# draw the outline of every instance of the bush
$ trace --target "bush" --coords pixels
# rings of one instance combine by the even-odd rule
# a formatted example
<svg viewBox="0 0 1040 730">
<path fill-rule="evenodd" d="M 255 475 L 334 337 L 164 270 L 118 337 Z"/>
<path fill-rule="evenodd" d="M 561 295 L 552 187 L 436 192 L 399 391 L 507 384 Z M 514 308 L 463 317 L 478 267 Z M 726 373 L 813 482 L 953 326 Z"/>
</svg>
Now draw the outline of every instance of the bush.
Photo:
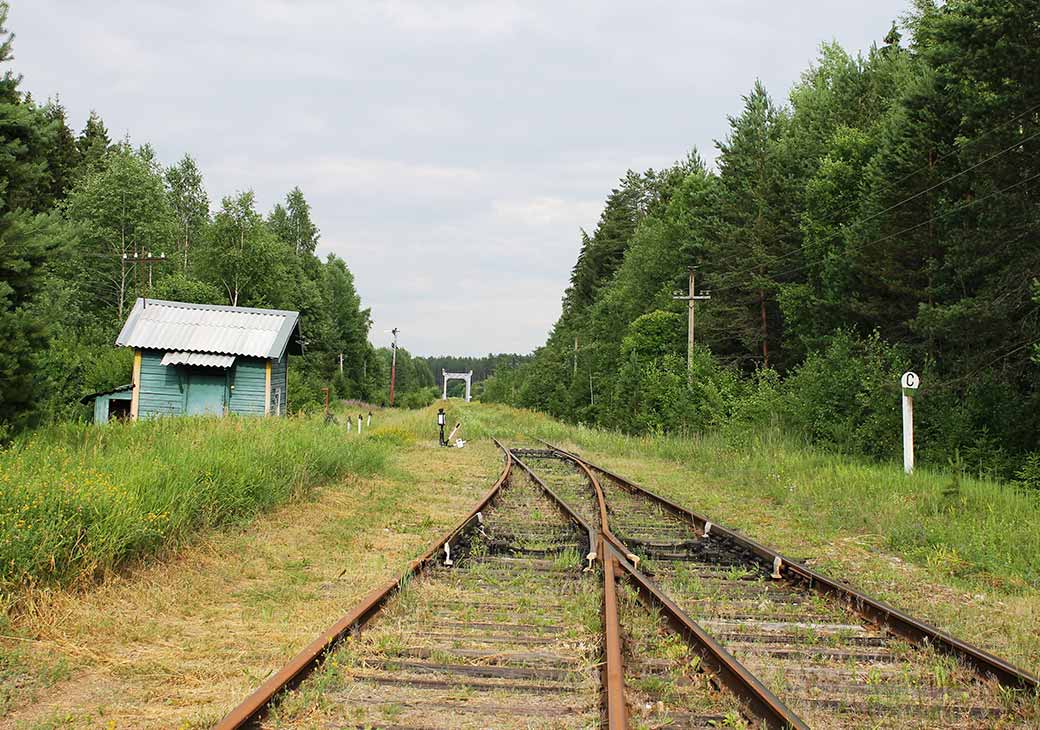
<svg viewBox="0 0 1040 730">
<path fill-rule="evenodd" d="M 1020 468 L 1015 472 L 1015 485 L 1022 488 L 1040 492 L 1040 452 L 1033 452 L 1027 456 Z"/>
<path fill-rule="evenodd" d="M 399 395 L 395 404 L 403 408 L 414 409 L 424 408 L 428 406 L 438 399 L 440 392 L 436 386 L 428 387 L 410 391 Z"/>
<path fill-rule="evenodd" d="M 892 458 L 899 454 L 901 423 L 899 377 L 908 367 L 908 360 L 898 349 L 883 342 L 877 332 L 864 340 L 847 331 L 837 331 L 824 351 L 811 353 L 806 360 L 784 384 L 781 408 L 784 421 L 812 441 L 846 453 L 860 453 L 879 458 Z"/>
</svg>

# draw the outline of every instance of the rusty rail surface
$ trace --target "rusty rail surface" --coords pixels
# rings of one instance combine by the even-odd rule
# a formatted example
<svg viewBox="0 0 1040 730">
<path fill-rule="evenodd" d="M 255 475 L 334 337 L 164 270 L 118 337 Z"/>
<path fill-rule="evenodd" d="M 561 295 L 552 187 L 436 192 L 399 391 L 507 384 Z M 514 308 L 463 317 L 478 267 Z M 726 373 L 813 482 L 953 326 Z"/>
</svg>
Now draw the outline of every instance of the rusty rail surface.
<svg viewBox="0 0 1040 730">
<path fill-rule="evenodd" d="M 608 730 L 623 730 L 629 726 L 624 686 L 624 672 L 621 648 L 621 632 L 616 591 L 616 581 L 613 558 L 609 558 L 604 545 L 603 532 L 597 540 L 595 529 L 558 495 L 513 451 L 506 449 L 511 458 L 549 497 L 567 516 L 587 532 L 590 542 L 590 552 L 587 558 L 590 562 L 598 556 L 601 561 L 604 583 L 602 613 L 603 617 L 605 666 L 602 672 L 607 724 Z M 500 448 L 506 448 L 496 441 Z"/>
<path fill-rule="evenodd" d="M 690 524 L 702 535 L 708 530 L 713 538 L 725 540 L 752 553 L 765 565 L 775 568 L 784 580 L 806 585 L 811 589 L 837 598 L 866 620 L 889 629 L 894 633 L 914 643 L 927 644 L 960 658 L 985 677 L 990 677 L 1009 688 L 1034 691 L 1040 690 L 1040 679 L 1004 660 L 846 585 L 842 584 L 747 537 L 686 508 L 578 455 L 537 438 L 550 450 L 583 466 L 585 470 L 599 472 L 630 492 L 644 496 Z"/>
<path fill-rule="evenodd" d="M 610 530 L 606 500 L 598 480 L 589 468 L 569 454 L 546 444 L 551 449 L 571 460 L 585 472 L 595 490 L 600 518 L 600 553 L 605 579 L 604 601 L 607 606 L 608 586 L 613 602 L 613 621 L 617 621 L 616 593 L 614 583 L 617 579 L 615 567 L 620 567 L 630 578 L 645 601 L 661 610 L 671 626 L 690 645 L 725 686 L 744 701 L 753 715 L 771 728 L 801 730 L 808 730 L 808 726 L 768 688 L 677 605 L 655 584 L 634 566 L 638 559 Z M 608 634 L 607 671 L 610 675 L 611 658 L 615 651 L 619 675 L 607 681 L 608 725 L 611 729 L 628 727 L 627 710 L 624 699 L 624 680 L 619 643 L 615 650 L 610 644 L 610 623 L 605 609 L 605 624 Z M 522 459 L 513 453 L 514 461 L 579 523 L 586 524 Z M 620 697 L 616 705 L 611 704 L 612 697 Z M 623 717 L 620 724 L 614 725 L 615 720 Z M 616 683 L 612 690 L 611 681 Z"/>
<path fill-rule="evenodd" d="M 399 577 L 372 591 L 357 605 L 327 629 L 230 712 L 215 726 L 215 730 L 233 730 L 246 727 L 255 727 L 268 711 L 274 699 L 281 693 L 296 686 L 312 672 L 322 660 L 345 636 L 358 630 L 370 621 L 383 607 L 402 583 L 422 570 L 444 546 L 479 520 L 478 514 L 488 506 L 508 480 L 514 462 L 510 453 L 499 444 L 505 453 L 503 470 L 494 485 L 478 502 L 466 517 L 455 527 L 436 540 L 424 554 L 411 562 Z"/>
</svg>

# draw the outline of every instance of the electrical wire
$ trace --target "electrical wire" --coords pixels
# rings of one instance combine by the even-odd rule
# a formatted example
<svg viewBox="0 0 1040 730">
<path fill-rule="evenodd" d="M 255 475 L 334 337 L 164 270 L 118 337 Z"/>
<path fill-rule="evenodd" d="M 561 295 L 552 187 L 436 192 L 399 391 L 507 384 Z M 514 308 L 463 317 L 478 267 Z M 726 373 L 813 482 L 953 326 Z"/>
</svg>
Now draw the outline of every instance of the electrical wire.
<svg viewBox="0 0 1040 730">
<path fill-rule="evenodd" d="M 857 227 L 899 207 L 968 173 L 1014 150 L 1023 144 L 1040 136 L 1040 130 L 1025 139 L 1019 140 L 1012 145 L 967 168 L 944 179 L 939 182 L 863 219 L 853 222 L 840 231 L 836 231 L 823 239 L 821 242 L 830 240 L 849 229 Z M 956 149 L 942 155 L 933 162 L 917 169 L 886 186 L 889 190 L 920 172 L 930 168 L 954 154 L 961 149 L 977 142 L 1026 115 L 1040 109 L 1039 103 L 1007 121 L 966 142 Z M 795 249 L 773 259 L 771 264 L 801 253 L 801 249 Z M 837 217 L 849 211 L 855 204 L 850 204 L 838 211 Z M 733 256 L 728 261 L 734 261 L 739 257 Z M 751 269 L 744 273 L 751 273 L 756 269 Z M 724 260 L 722 267 L 727 264 Z"/>
<path fill-rule="evenodd" d="M 998 195 L 1005 193 L 1019 186 L 1030 182 L 1040 177 L 1040 172 L 1006 187 L 966 203 L 896 232 L 871 241 L 862 246 L 867 247 L 886 241 L 919 228 L 940 219 L 950 216 Z M 778 273 L 772 274 L 773 278 L 782 278 L 790 274 L 795 273 L 818 263 L 822 263 L 825 258 L 821 257 L 804 263 L 791 269 Z M 729 291 L 741 288 L 741 284 L 730 285 L 714 288 L 710 291 Z M 727 274 L 725 276 L 738 276 L 756 272 L 759 267 L 755 267 L 744 271 Z M 780 256 L 773 261 L 780 260 Z"/>
</svg>

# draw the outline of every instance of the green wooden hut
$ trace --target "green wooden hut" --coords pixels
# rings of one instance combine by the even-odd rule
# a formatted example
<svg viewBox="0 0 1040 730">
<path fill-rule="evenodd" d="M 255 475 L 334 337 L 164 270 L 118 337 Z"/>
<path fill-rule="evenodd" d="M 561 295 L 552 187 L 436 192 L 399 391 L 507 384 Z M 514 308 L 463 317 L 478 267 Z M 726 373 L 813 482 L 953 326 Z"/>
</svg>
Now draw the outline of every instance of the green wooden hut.
<svg viewBox="0 0 1040 730">
<path fill-rule="evenodd" d="M 81 398 L 80 402 L 86 404 L 93 401 L 93 417 L 95 423 L 105 423 L 113 419 L 123 419 L 129 417 L 132 398 L 133 384 L 125 384 L 115 388 L 90 394 Z"/>
<path fill-rule="evenodd" d="M 284 415 L 287 409 L 287 363 L 289 354 L 302 354 L 298 312 L 201 304 L 138 298 L 116 341 L 117 345 L 135 349 L 130 410 L 130 418 L 147 418 L 165 415 L 197 414 Z"/>
</svg>

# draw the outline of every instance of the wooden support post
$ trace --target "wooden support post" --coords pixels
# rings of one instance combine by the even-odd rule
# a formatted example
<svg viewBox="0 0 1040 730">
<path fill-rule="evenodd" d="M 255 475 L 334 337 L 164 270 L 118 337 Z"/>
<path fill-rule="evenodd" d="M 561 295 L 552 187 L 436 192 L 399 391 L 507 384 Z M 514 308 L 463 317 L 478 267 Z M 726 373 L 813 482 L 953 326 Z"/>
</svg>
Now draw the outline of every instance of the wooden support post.
<svg viewBox="0 0 1040 730">
<path fill-rule="evenodd" d="M 130 415 L 132 419 L 136 420 L 139 414 L 141 378 L 142 354 L 140 350 L 135 350 L 134 356 L 132 376 L 132 385 L 131 408 Z"/>
</svg>

